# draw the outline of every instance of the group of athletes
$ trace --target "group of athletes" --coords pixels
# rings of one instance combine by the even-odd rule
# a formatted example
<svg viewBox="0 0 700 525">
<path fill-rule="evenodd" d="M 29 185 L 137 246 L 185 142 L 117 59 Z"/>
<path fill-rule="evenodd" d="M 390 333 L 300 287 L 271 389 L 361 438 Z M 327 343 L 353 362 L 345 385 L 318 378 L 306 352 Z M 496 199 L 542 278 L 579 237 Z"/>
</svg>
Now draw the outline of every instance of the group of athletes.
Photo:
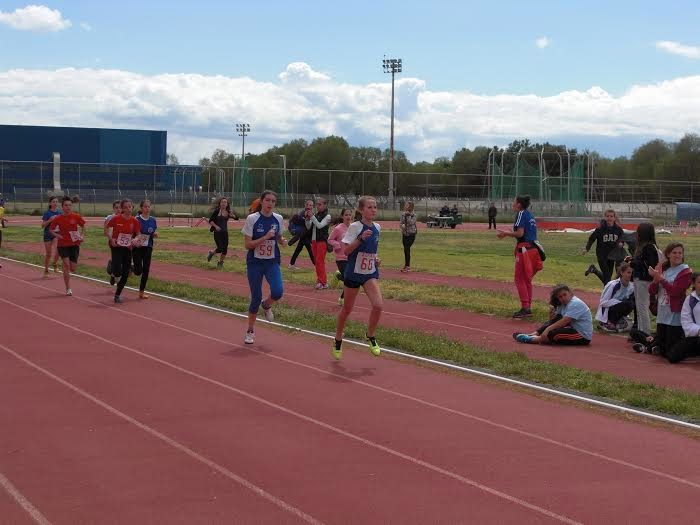
<svg viewBox="0 0 700 525">
<path fill-rule="evenodd" d="M 334 253 L 337 269 L 335 276 L 342 284 L 332 356 L 341 359 L 345 323 L 355 304 L 360 288 L 364 289 L 371 305 L 366 337 L 371 353 L 378 356 L 381 351 L 376 339 L 376 329 L 381 316 L 383 300 L 379 284 L 380 261 L 378 251 L 381 228 L 374 220 L 377 212 L 377 200 L 369 196 L 360 197 L 356 209 L 344 209 L 334 222 L 324 198 L 306 202 L 305 208 L 290 219 L 288 229 L 291 236 L 289 243 L 284 236 L 284 220 L 275 210 L 277 195 L 268 189 L 252 205 L 243 227 L 250 298 L 245 344 L 254 344 L 255 326 L 260 307 L 267 322 L 274 321 L 272 306 L 283 297 L 280 247 L 298 243 L 290 264 L 292 269 L 301 250 L 306 246 L 316 271 L 317 289 L 329 288 L 324 258 L 328 252 Z M 671 243 L 662 251 L 657 247 L 654 226 L 650 223 L 639 224 L 635 235 L 626 238 L 614 210 L 606 210 L 604 218 L 589 238 L 584 254 L 595 244 L 599 269 L 592 264 L 585 273 L 597 275 L 604 286 L 595 318 L 602 330 L 609 332 L 630 331 L 629 341 L 637 352 L 663 355 L 672 363 L 692 355 L 700 355 L 700 272 L 693 273 L 684 260 L 684 246 L 680 243 Z M 124 199 L 113 203 L 113 213 L 105 218 L 103 228 L 112 255 L 107 267 L 111 285 L 116 285 L 114 303 L 121 303 L 121 295 L 130 274 L 140 276 L 139 299 L 145 299 L 154 239 L 158 236 L 156 219 L 151 216 L 151 202 L 143 200 L 134 218 L 132 200 Z M 593 317 L 589 308 L 565 283 L 554 287 L 550 295 L 550 320 L 533 332 L 514 332 L 515 341 L 528 344 L 589 345 L 594 337 Z M 515 320 L 532 317 L 533 278 L 544 267 L 545 251 L 538 241 L 536 220 L 530 211 L 530 196 L 517 196 L 513 202 L 515 220 L 511 230 L 497 229 L 497 238 L 513 237 L 515 241 L 515 283 L 522 307 L 512 315 Z M 77 265 L 80 247 L 85 237 L 85 220 L 72 210 L 73 200 L 63 196 L 60 211 L 55 196 L 42 219 L 46 251 L 43 273 L 48 277 L 50 264 L 57 272 L 57 258 L 61 257 L 66 294 L 71 296 L 70 277 Z M 237 218 L 226 198 L 220 198 L 208 220 L 217 246 L 206 255 L 208 260 L 219 254 L 218 267 L 223 266 L 228 249 L 228 220 Z M 407 202 L 400 221 L 405 260 L 402 272 L 410 272 L 411 250 L 417 232 L 413 203 Z M 271 293 L 263 299 L 263 280 L 267 281 Z M 651 330 L 651 314 L 656 315 L 656 333 Z M 630 326 L 628 318 L 633 312 L 635 322 Z M 623 248 L 626 241 L 629 253 Z"/>
</svg>

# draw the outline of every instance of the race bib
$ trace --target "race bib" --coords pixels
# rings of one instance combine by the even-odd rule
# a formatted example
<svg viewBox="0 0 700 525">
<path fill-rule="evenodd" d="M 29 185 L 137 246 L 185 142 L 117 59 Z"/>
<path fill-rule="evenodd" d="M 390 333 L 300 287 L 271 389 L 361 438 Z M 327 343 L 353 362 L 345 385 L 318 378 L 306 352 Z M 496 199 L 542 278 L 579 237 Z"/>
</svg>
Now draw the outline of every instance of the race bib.
<svg viewBox="0 0 700 525">
<path fill-rule="evenodd" d="M 359 252 L 356 259 L 354 269 L 354 273 L 362 275 L 369 275 L 374 273 L 376 269 L 376 263 L 377 253 L 369 253 Z"/>
<path fill-rule="evenodd" d="M 670 299 L 668 294 L 664 293 L 665 294 L 660 295 L 658 302 L 659 305 L 670 306 Z"/>
<path fill-rule="evenodd" d="M 131 244 L 132 240 L 132 236 L 129 234 L 120 233 L 117 238 L 116 243 L 118 246 L 125 247 L 129 247 Z"/>
<path fill-rule="evenodd" d="M 138 247 L 146 247 L 150 244 L 149 243 L 150 236 L 146 234 L 139 234 L 135 239 Z"/>
<path fill-rule="evenodd" d="M 80 233 L 76 230 L 77 231 L 71 231 L 69 232 L 70 238 L 72 242 L 81 242 L 83 239 Z"/>
<path fill-rule="evenodd" d="M 273 259 L 275 256 L 275 239 L 268 239 L 261 242 L 256 248 L 254 252 L 254 257 L 258 259 Z"/>
</svg>

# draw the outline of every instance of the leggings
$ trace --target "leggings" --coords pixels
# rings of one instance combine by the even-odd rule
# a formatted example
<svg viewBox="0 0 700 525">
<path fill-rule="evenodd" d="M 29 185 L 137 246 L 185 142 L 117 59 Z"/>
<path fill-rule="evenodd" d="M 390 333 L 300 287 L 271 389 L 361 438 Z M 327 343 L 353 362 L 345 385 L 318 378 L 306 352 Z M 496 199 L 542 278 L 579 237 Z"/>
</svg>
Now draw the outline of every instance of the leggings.
<svg viewBox="0 0 700 525">
<path fill-rule="evenodd" d="M 666 358 L 672 363 L 676 363 L 681 361 L 687 357 L 700 355 L 700 337 L 686 337 L 671 348 L 666 351 Z"/>
<path fill-rule="evenodd" d="M 310 239 L 308 237 L 304 237 L 299 239 L 296 247 L 291 259 L 290 264 L 294 265 L 302 249 L 305 247 L 308 253 L 312 263 L 315 265 L 315 259 L 313 253 Z"/>
<path fill-rule="evenodd" d="M 282 298 L 283 292 L 283 287 L 282 276 L 279 263 L 274 260 L 256 260 L 247 263 L 247 275 L 249 282 L 251 297 L 249 308 L 250 313 L 257 314 L 262 300 L 262 285 L 263 277 L 266 279 L 270 288 L 270 295 L 273 300 L 277 301 Z"/>
<path fill-rule="evenodd" d="M 336 260 L 336 264 L 339 272 L 340 272 L 340 277 L 337 277 L 339 281 L 344 284 L 344 277 L 345 269 L 347 265 L 347 260 Z M 343 298 L 344 296 L 344 286 L 340 297 Z"/>
<path fill-rule="evenodd" d="M 405 267 L 410 267 L 411 255 L 410 251 L 416 237 L 416 234 L 409 235 L 403 235 L 402 237 L 405 263 Z"/>
<path fill-rule="evenodd" d="M 215 253 L 224 255 L 227 255 L 227 253 L 229 242 L 229 236 L 228 231 L 224 230 L 220 231 L 214 231 L 214 239 L 216 246 Z"/>
<path fill-rule="evenodd" d="M 123 290 L 127 282 L 131 268 L 132 253 L 130 249 L 125 247 L 118 247 L 111 247 L 112 255 L 112 273 L 116 279 L 116 276 L 120 278 L 117 284 L 117 289 L 115 295 L 119 296 Z"/>
<path fill-rule="evenodd" d="M 494 217 L 489 217 L 489 229 L 491 229 L 492 224 L 493 226 L 494 227 L 492 228 L 497 229 L 496 222 L 496 218 Z"/>
<path fill-rule="evenodd" d="M 621 319 L 627 315 L 634 310 L 634 306 L 635 304 L 633 300 L 628 299 L 610 307 L 608 311 L 608 322 L 615 324 Z"/>
<path fill-rule="evenodd" d="M 548 339 L 552 344 L 572 346 L 586 345 L 590 344 L 590 340 L 587 339 L 570 325 L 552 330 L 548 333 Z M 537 332 L 540 336 L 546 328 L 558 321 L 562 318 L 561 315 L 558 315 L 537 329 Z"/>
<path fill-rule="evenodd" d="M 601 281 L 604 285 L 608 283 L 611 279 L 613 273 L 615 269 L 615 261 L 607 259 L 606 257 L 598 257 L 598 264 L 601 269 L 593 272 Z"/>
<path fill-rule="evenodd" d="M 141 277 L 139 289 L 140 292 L 145 291 L 149 275 L 153 247 L 140 247 L 133 250 L 134 274 Z"/>
</svg>

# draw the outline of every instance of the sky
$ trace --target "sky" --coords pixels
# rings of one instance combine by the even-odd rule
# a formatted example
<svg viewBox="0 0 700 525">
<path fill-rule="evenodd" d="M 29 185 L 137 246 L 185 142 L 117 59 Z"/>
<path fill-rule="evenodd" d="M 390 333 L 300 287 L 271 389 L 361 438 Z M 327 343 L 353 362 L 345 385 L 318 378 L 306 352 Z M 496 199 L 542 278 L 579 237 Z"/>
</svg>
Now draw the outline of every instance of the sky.
<svg viewBox="0 0 700 525">
<path fill-rule="evenodd" d="M 254 153 L 299 137 L 309 139 L 330 134 L 342 135 L 353 145 L 388 147 L 390 123 L 390 78 L 381 69 L 382 57 L 403 58 L 403 72 L 396 77 L 396 147 L 416 161 L 451 155 L 461 147 L 504 145 L 521 137 L 595 150 L 607 156 L 627 155 L 651 137 L 674 141 L 687 132 L 700 132 L 700 2 L 682 1 L 487 1 L 324 1 L 189 2 L 139 1 L 51 1 L 44 4 L 1 0 L 0 11 L 0 123 L 9 124 L 56 125 L 156 129 L 168 130 L 169 150 L 185 162 L 195 162 L 218 147 L 233 151 L 241 150 L 234 123 L 249 122 L 252 129 L 245 148 Z"/>
</svg>

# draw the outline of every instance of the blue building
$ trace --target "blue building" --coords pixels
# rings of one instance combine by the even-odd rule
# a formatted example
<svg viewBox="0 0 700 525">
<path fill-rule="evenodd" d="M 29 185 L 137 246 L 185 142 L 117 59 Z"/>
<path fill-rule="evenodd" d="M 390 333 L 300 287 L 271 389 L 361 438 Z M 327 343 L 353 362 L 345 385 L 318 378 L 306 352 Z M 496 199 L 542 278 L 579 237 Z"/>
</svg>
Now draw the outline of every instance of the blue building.
<svg viewBox="0 0 700 525">
<path fill-rule="evenodd" d="M 124 190 L 167 189 L 173 184 L 166 168 L 167 131 L 8 125 L 0 125 L 0 148 L 1 192 L 14 187 L 29 188 L 39 187 L 47 189 L 56 187 L 57 182 L 61 188 L 90 188 L 105 189 L 117 187 Z"/>
</svg>

